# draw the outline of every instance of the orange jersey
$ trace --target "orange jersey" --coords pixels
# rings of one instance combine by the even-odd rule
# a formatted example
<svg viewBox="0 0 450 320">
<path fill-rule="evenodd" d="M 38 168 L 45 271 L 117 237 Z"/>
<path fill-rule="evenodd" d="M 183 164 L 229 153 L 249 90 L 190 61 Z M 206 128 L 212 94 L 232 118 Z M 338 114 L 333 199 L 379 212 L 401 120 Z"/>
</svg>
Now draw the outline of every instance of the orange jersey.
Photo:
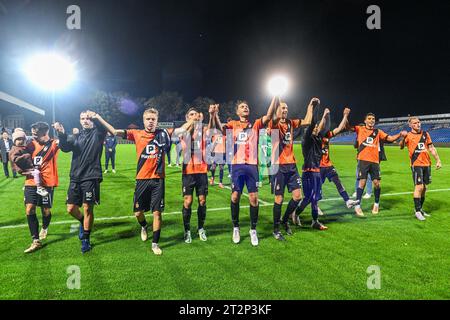
<svg viewBox="0 0 450 320">
<path fill-rule="evenodd" d="M 128 140 L 134 141 L 136 146 L 137 165 L 136 180 L 149 179 L 165 178 L 165 154 L 170 146 L 170 138 L 168 132 L 162 129 L 156 129 L 155 132 L 150 133 L 145 130 L 138 130 L 133 129 L 129 130 L 126 130 Z"/>
<path fill-rule="evenodd" d="M 322 156 L 320 164 L 320 167 L 329 167 L 333 166 L 333 164 L 330 159 L 329 154 L 329 143 L 330 139 L 334 136 L 332 131 L 328 131 L 324 137 L 322 139 Z"/>
<path fill-rule="evenodd" d="M 211 135 L 211 142 L 212 146 L 211 151 L 215 153 L 225 153 L 226 147 L 225 148 L 226 142 L 226 136 L 224 135 L 220 132 L 216 133 Z"/>
<path fill-rule="evenodd" d="M 274 164 L 295 164 L 296 161 L 293 149 L 293 131 L 298 128 L 301 124 L 301 119 L 286 119 L 285 122 L 278 121 L 277 123 L 270 121 L 268 126 L 270 131 L 274 130 L 278 130 L 279 134 L 279 137 L 278 141 L 273 141 L 273 147 L 272 156 Z"/>
<path fill-rule="evenodd" d="M 41 177 L 41 182 L 42 186 L 47 187 L 57 187 L 59 182 L 58 180 L 57 159 L 59 151 L 59 148 L 55 140 L 50 139 L 46 144 L 41 145 L 37 141 L 33 140 L 27 145 L 27 149 L 32 156 L 33 164 L 39 169 Z M 36 185 L 32 176 L 28 175 L 26 178 L 25 185 L 28 186 L 36 186 Z"/>
<path fill-rule="evenodd" d="M 385 140 L 389 136 L 385 132 L 379 129 L 368 129 L 364 126 L 355 126 L 354 128 L 357 135 L 358 147 L 358 154 L 357 159 L 359 160 L 371 162 L 375 163 L 379 163 L 380 140 Z"/>
<path fill-rule="evenodd" d="M 233 149 L 233 153 L 232 164 L 247 164 L 258 165 L 258 147 L 259 131 L 264 128 L 262 119 L 258 119 L 253 124 L 248 121 L 243 121 L 243 122 L 234 120 L 227 123 L 224 128 L 231 131 L 229 137 L 227 131 L 227 142 Z"/>
<path fill-rule="evenodd" d="M 429 149 L 429 146 L 433 144 L 432 140 L 428 132 L 422 131 L 419 133 L 409 132 L 405 138 L 405 143 L 408 148 L 411 161 L 411 166 L 425 166 L 427 167 L 431 165 L 430 157 L 428 153 Z"/>
<path fill-rule="evenodd" d="M 180 142 L 182 147 L 183 153 L 183 168 L 182 173 L 186 175 L 192 174 L 207 173 L 206 152 L 206 129 L 194 129 L 194 132 L 191 134 L 182 135 L 180 138 Z M 189 160 L 187 163 L 187 158 Z"/>
</svg>

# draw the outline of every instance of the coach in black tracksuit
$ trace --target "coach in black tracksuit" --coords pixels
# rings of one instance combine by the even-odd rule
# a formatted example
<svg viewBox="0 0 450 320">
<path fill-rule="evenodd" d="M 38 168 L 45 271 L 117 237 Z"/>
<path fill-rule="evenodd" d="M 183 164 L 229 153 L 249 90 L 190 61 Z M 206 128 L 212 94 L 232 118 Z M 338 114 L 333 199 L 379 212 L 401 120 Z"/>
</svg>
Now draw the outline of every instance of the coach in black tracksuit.
<svg viewBox="0 0 450 320">
<path fill-rule="evenodd" d="M 80 115 L 80 121 L 82 129 L 78 134 L 68 137 L 62 125 L 58 123 L 53 124 L 58 133 L 60 150 L 64 152 L 72 152 L 72 157 L 70 175 L 70 183 L 67 196 L 67 210 L 73 217 L 80 221 L 80 228 L 79 237 L 82 243 L 81 251 L 84 253 L 91 250 L 90 239 L 90 235 L 94 220 L 93 211 L 94 205 L 100 203 L 100 184 L 102 180 L 102 175 L 101 158 L 103 146 L 107 131 L 113 133 L 114 129 L 99 115 L 91 111 L 83 111 Z M 80 209 L 81 205 L 83 207 L 84 215 L 81 214 Z"/>
<path fill-rule="evenodd" d="M 108 167 L 110 160 L 113 173 L 115 173 L 115 161 L 116 149 L 117 141 L 116 137 L 112 134 L 108 132 L 108 135 L 106 136 L 104 144 L 105 144 L 105 169 L 104 173 L 108 173 Z"/>
</svg>

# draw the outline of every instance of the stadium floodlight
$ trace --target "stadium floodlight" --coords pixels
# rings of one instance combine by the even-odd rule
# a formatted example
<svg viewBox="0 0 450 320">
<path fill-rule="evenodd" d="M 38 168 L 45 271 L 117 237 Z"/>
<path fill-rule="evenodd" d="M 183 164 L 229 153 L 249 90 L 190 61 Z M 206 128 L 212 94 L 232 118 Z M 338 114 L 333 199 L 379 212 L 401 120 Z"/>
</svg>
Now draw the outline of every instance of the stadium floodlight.
<svg viewBox="0 0 450 320">
<path fill-rule="evenodd" d="M 72 63 L 65 57 L 54 52 L 47 53 L 41 53 L 31 56 L 26 62 L 24 66 L 24 71 L 30 81 L 35 85 L 43 90 L 52 92 L 61 90 L 67 87 L 75 78 L 75 68 L 74 63 Z"/>
<path fill-rule="evenodd" d="M 284 95 L 287 91 L 288 89 L 289 83 L 286 77 L 282 76 L 273 76 L 269 81 L 267 87 L 271 95 L 276 96 Z"/>
<path fill-rule="evenodd" d="M 42 90 L 52 92 L 52 122 L 55 123 L 55 92 L 66 88 L 76 79 L 75 64 L 76 63 L 70 62 L 68 58 L 55 52 L 45 52 L 43 53 L 39 53 L 29 57 L 24 64 L 23 70 L 28 79 L 35 85 Z"/>
</svg>

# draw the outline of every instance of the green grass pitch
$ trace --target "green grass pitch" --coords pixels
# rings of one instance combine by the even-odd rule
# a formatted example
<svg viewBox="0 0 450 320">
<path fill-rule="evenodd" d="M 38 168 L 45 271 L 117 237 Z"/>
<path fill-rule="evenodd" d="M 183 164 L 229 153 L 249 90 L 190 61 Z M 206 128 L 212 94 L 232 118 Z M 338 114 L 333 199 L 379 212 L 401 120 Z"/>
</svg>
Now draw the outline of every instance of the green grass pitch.
<svg viewBox="0 0 450 320">
<path fill-rule="evenodd" d="M 259 194 L 262 202 L 258 227 L 260 247 L 251 247 L 248 231 L 249 226 L 248 201 L 244 196 L 241 202 L 241 244 L 235 245 L 231 241 L 232 229 L 229 206 L 230 190 L 210 187 L 207 203 L 208 207 L 206 226 L 208 242 L 201 242 L 195 232 L 192 244 L 183 243 L 181 180 L 180 168 L 167 168 L 166 195 L 166 207 L 160 244 L 163 251 L 163 256 L 154 256 L 151 251 L 151 242 L 141 242 L 139 234 L 140 228 L 132 214 L 135 166 L 135 151 L 133 145 L 118 145 L 117 174 L 107 173 L 101 186 L 101 205 L 95 209 L 96 220 L 92 237 L 93 251 L 82 256 L 77 233 L 70 232 L 76 222 L 66 213 L 65 203 L 71 154 L 60 153 L 59 164 L 60 185 L 55 192 L 53 219 L 44 248 L 28 256 L 22 252 L 31 242 L 24 211 L 22 186 L 24 179 L 0 179 L 0 299 L 449 299 L 450 215 L 450 149 L 438 148 L 444 167 L 439 171 L 433 170 L 433 180 L 424 208 L 433 216 L 422 223 L 413 217 L 412 182 L 407 151 L 392 147 L 386 147 L 388 161 L 382 163 L 382 193 L 379 216 L 372 216 L 370 212 L 373 199 L 362 202 L 367 218 L 357 218 L 345 207 L 334 186 L 328 182 L 324 185 L 324 200 L 320 206 L 327 215 L 320 219 L 330 228 L 322 232 L 310 229 L 310 208 L 302 214 L 303 228 L 293 227 L 294 233 L 286 242 L 277 242 L 272 235 L 272 197 L 266 183 Z M 350 146 L 331 146 L 331 157 L 349 194 L 354 192 L 355 150 Z M 370 290 L 367 286 L 368 266 L 379 266 L 381 274 L 381 289 Z M 80 266 L 80 289 L 67 288 L 68 266 Z M 191 223 L 193 232 L 197 224 L 195 204 Z M 301 160 L 300 146 L 296 146 L 297 159 Z"/>
</svg>

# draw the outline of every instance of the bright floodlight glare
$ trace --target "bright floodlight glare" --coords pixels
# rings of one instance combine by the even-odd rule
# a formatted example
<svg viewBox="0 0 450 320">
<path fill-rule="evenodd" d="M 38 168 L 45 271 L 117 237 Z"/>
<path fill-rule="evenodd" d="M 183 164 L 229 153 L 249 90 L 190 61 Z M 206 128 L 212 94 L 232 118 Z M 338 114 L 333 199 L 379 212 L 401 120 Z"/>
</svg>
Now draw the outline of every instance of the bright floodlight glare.
<svg viewBox="0 0 450 320">
<path fill-rule="evenodd" d="M 75 71 L 74 64 L 69 62 L 66 58 L 55 53 L 44 53 L 40 54 L 37 54 L 29 58 L 26 62 L 24 68 L 24 72 L 32 83 L 41 88 L 48 91 L 56 91 L 61 90 L 68 86 L 75 78 Z"/>
<path fill-rule="evenodd" d="M 274 76 L 268 83 L 268 89 L 271 95 L 282 95 L 286 93 L 288 88 L 288 81 L 285 77 L 281 76 Z"/>
</svg>

